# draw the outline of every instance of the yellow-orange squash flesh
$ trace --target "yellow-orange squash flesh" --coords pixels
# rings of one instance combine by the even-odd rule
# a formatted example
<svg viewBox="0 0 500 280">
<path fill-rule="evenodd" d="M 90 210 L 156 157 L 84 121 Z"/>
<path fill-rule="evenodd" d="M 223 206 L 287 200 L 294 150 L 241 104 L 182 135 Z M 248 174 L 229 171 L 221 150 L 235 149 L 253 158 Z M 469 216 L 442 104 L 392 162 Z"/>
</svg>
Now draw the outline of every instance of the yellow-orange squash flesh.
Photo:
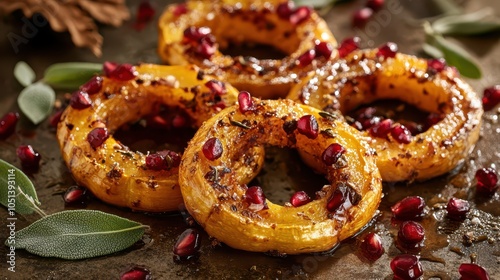
<svg viewBox="0 0 500 280">
<path fill-rule="evenodd" d="M 381 199 L 381 178 L 375 163 L 375 157 L 365 143 L 359 140 L 358 131 L 345 123 L 329 117 L 322 117 L 319 110 L 309 106 L 299 105 L 289 100 L 261 100 L 254 98 L 254 111 L 241 113 L 237 106 L 227 108 L 203 124 L 189 143 L 182 157 L 179 180 L 186 207 L 200 225 L 212 236 L 231 247 L 243 250 L 261 252 L 272 251 L 289 254 L 325 251 L 357 232 L 372 219 Z M 315 200 L 299 207 L 283 206 L 267 201 L 268 209 L 257 211 L 251 210 L 244 198 L 249 180 L 242 180 L 238 176 L 238 170 L 244 166 L 234 164 L 235 160 L 245 157 L 249 163 L 255 156 L 253 149 L 265 145 L 295 148 L 309 155 L 321 168 L 330 184 L 323 187 Z M 319 136 L 315 139 L 310 139 L 297 131 L 284 128 L 293 126 L 294 122 L 304 115 L 313 115 L 319 124 Z M 324 164 L 321 158 L 323 151 L 334 142 L 346 148 L 345 165 L 340 166 Z M 337 188 L 349 188 L 360 200 L 352 203 L 346 202 L 332 213 L 325 206 Z M 201 149 L 207 140 L 214 137 L 222 143 L 223 151 L 221 157 L 214 160 L 207 159 Z"/>
<path fill-rule="evenodd" d="M 213 78 L 199 74 L 199 70 L 193 66 L 162 66 L 145 64 L 135 67 L 138 73 L 137 78 L 127 81 L 119 81 L 104 77 L 101 91 L 91 96 L 93 106 L 80 110 L 68 106 L 64 112 L 58 126 L 57 135 L 63 158 L 77 183 L 88 188 L 96 197 L 108 203 L 137 210 L 155 212 L 178 210 L 183 201 L 178 184 L 178 168 L 160 171 L 148 170 L 145 166 L 146 155 L 132 151 L 113 138 L 112 134 L 122 125 L 137 120 L 141 117 L 152 112 L 154 108 L 162 104 L 168 106 L 182 108 L 190 117 L 196 127 L 219 110 L 213 106 L 215 100 L 220 101 L 204 84 Z M 106 127 L 111 136 L 100 146 L 93 150 L 87 139 L 88 132 L 97 127 Z M 238 93 L 231 85 L 226 85 L 227 93 L 221 96 L 223 102 L 228 105 L 234 104 Z M 253 175 L 254 170 L 242 168 L 240 172 L 248 172 L 241 177 Z"/>
<path fill-rule="evenodd" d="M 195 64 L 202 68 L 206 73 L 215 75 L 239 89 L 248 91 L 256 96 L 264 98 L 285 97 L 288 93 L 292 84 L 309 71 L 325 63 L 325 58 L 317 59 L 305 67 L 298 65 L 298 57 L 308 50 L 314 49 L 315 41 L 329 42 L 334 49 L 337 44 L 326 23 L 313 10 L 310 18 L 303 22 L 294 25 L 288 20 L 279 17 L 276 12 L 276 8 L 283 0 L 260 1 L 240 0 L 226 0 L 192 1 L 186 1 L 187 13 L 178 15 L 176 11 L 177 5 L 170 5 L 161 16 L 159 22 L 159 29 L 158 52 L 163 61 L 173 65 Z M 216 39 L 217 49 L 209 59 L 201 58 L 192 53 L 183 42 L 183 31 L 192 26 L 199 27 L 209 27 Z M 223 54 L 221 50 L 227 49 L 232 44 L 238 45 L 245 44 L 260 44 L 272 47 L 287 55 L 282 59 L 258 59 L 241 56 L 232 56 Z M 334 50 L 331 57 L 335 57 L 337 52 Z"/>
<path fill-rule="evenodd" d="M 472 150 L 479 137 L 481 118 L 483 112 L 480 99 L 470 86 L 458 76 L 451 67 L 437 73 L 428 70 L 427 60 L 399 53 L 393 58 L 378 58 L 375 50 L 361 50 L 351 54 L 344 60 L 337 61 L 310 75 L 293 88 L 288 98 L 323 110 L 338 109 L 345 114 L 361 105 L 384 99 L 396 99 L 412 105 L 426 112 L 444 115 L 443 119 L 422 133 L 415 135 L 409 144 L 400 144 L 390 135 L 385 138 L 371 137 L 368 131 L 362 132 L 377 153 L 377 164 L 384 181 L 403 181 L 424 180 L 447 173 L 463 161 Z"/>
</svg>

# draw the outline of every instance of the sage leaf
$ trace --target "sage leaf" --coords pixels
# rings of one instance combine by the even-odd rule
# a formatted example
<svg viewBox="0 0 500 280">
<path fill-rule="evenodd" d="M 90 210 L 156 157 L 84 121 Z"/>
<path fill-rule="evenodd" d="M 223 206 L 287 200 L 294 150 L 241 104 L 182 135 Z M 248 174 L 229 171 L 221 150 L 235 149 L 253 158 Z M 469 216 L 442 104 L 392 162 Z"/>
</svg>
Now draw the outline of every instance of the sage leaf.
<svg viewBox="0 0 500 280">
<path fill-rule="evenodd" d="M 453 0 L 433 0 L 434 3 L 437 9 L 443 14 L 450 14 L 448 15 L 454 14 L 458 14 L 462 13 L 462 8 Z"/>
<path fill-rule="evenodd" d="M 56 213 L 42 218 L 29 225 L 16 233 L 16 249 L 24 249 L 33 254 L 44 257 L 53 257 L 72 260 L 96 257 L 117 252 L 127 248 L 132 245 L 142 237 L 147 226 L 118 216 L 95 210 L 69 210 Z"/>
<path fill-rule="evenodd" d="M 77 89 L 78 87 L 86 82 L 93 76 L 100 73 L 102 70 L 102 64 L 98 63 L 76 62 L 69 62 L 65 63 L 59 63 L 49 66 L 45 71 L 43 80 L 48 84 L 57 89 L 64 89 L 68 90 Z"/>
<path fill-rule="evenodd" d="M 443 53 L 444 57 L 448 64 L 455 66 L 459 70 L 460 74 L 466 77 L 470 78 L 477 79 L 481 78 L 482 74 L 480 68 L 478 64 L 470 54 L 465 50 L 459 46 L 439 35 L 433 35 L 432 45 L 439 49 Z"/>
<path fill-rule="evenodd" d="M 18 61 L 15 66 L 13 73 L 18 82 L 25 87 L 31 85 L 35 80 L 36 76 L 34 71 L 27 63 L 23 61 Z"/>
<path fill-rule="evenodd" d="M 423 51 L 430 56 L 436 58 L 443 58 L 444 56 L 443 52 L 441 51 L 437 48 L 427 43 L 424 43 L 422 46 Z"/>
<path fill-rule="evenodd" d="M 479 35 L 494 32 L 500 30 L 500 22 L 497 18 L 491 21 L 486 21 L 487 18 L 493 16 L 495 12 L 490 8 L 485 8 L 472 13 L 443 17 L 438 19 L 432 23 L 432 27 L 435 32 L 445 35 Z"/>
<path fill-rule="evenodd" d="M 55 93 L 53 89 L 44 83 L 39 82 L 30 85 L 21 91 L 17 99 L 19 107 L 24 114 L 35 124 L 37 124 L 44 120 L 51 112 L 55 101 Z"/>
<path fill-rule="evenodd" d="M 40 205 L 35 188 L 30 179 L 20 170 L 4 160 L 0 159 L 0 185 L 2 186 L 0 190 L 0 203 L 7 208 L 9 216 L 14 216 L 14 213 L 23 214 L 31 214 L 34 210 L 37 211 L 37 205 Z"/>
</svg>

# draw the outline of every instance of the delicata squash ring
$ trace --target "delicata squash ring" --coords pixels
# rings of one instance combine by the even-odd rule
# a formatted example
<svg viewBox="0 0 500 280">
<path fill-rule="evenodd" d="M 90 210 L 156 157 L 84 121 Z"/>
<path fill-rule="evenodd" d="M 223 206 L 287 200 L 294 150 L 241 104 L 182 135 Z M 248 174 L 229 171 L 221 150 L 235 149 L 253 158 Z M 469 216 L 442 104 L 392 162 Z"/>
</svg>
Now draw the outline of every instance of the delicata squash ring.
<svg viewBox="0 0 500 280">
<path fill-rule="evenodd" d="M 77 183 L 86 187 L 98 198 L 108 203 L 137 210 L 155 212 L 178 210 L 183 201 L 178 184 L 178 166 L 181 156 L 174 154 L 168 154 L 155 158 L 164 161 L 166 166 L 157 170 L 149 168 L 146 162 L 147 155 L 132 151 L 112 137 L 112 133 L 122 125 L 136 120 L 152 112 L 154 108 L 161 104 L 182 109 L 190 116 L 195 126 L 199 126 L 204 121 L 220 110 L 222 104 L 235 104 L 238 92 L 230 86 L 216 81 L 208 76 L 203 76 L 195 66 L 163 66 L 144 64 L 136 67 L 129 65 L 119 66 L 117 72 L 111 74 L 112 78 L 100 76 L 95 77 L 73 94 L 71 104 L 64 112 L 58 125 L 57 135 L 63 158 Z M 248 177 L 258 168 L 254 164 L 259 162 L 257 157 L 251 164 L 239 169 L 242 178 Z"/>
<path fill-rule="evenodd" d="M 280 0 L 261 1 L 239 0 L 224 0 L 192 1 L 188 0 L 185 4 L 170 5 L 161 16 L 159 22 L 159 30 L 158 51 L 163 61 L 173 65 L 195 64 L 202 68 L 206 73 L 215 75 L 239 89 L 251 92 L 261 98 L 285 97 L 293 83 L 299 78 L 337 54 L 335 47 L 337 43 L 324 20 L 310 7 L 293 7 L 293 3 Z M 224 55 L 220 50 L 231 48 L 230 44 L 240 45 L 246 43 L 268 45 L 288 55 L 282 59 L 258 59 L 250 57 Z"/>
<path fill-rule="evenodd" d="M 385 125 L 390 124 L 385 129 L 382 123 L 378 126 L 381 137 L 367 130 L 361 131 L 377 154 L 377 164 L 384 181 L 404 181 L 423 180 L 447 173 L 464 160 L 473 148 L 479 137 L 482 112 L 481 101 L 471 87 L 459 77 L 453 68 L 447 67 L 441 62 L 423 59 L 400 53 L 394 53 L 395 57 L 384 57 L 379 49 L 373 50 L 359 50 L 352 53 L 345 58 L 332 63 L 304 79 L 291 90 L 289 98 L 298 102 L 326 110 L 339 109 L 344 114 L 355 109 L 361 105 L 384 99 L 396 99 L 412 105 L 423 111 L 440 116 L 426 131 L 410 136 L 401 125 L 386 121 Z M 439 63 L 438 67 L 433 67 L 432 63 Z"/>
<path fill-rule="evenodd" d="M 239 97 L 239 104 L 224 110 L 203 124 L 189 143 L 181 161 L 179 182 L 187 209 L 208 234 L 231 247 L 250 251 L 265 252 L 269 251 L 290 254 L 325 251 L 357 232 L 373 217 L 381 198 L 381 179 L 372 151 L 359 138 L 356 130 L 345 123 L 312 107 L 297 104 L 290 100 L 262 100 Z M 255 186 L 247 188 L 248 180 L 241 180 L 238 176 L 240 166 L 233 163 L 240 158 L 254 159 L 253 149 L 264 145 L 295 148 L 305 153 L 310 154 L 330 183 L 317 192 L 315 200 L 298 207 L 277 205 L 261 197 L 262 201 L 255 200 Z"/>
</svg>

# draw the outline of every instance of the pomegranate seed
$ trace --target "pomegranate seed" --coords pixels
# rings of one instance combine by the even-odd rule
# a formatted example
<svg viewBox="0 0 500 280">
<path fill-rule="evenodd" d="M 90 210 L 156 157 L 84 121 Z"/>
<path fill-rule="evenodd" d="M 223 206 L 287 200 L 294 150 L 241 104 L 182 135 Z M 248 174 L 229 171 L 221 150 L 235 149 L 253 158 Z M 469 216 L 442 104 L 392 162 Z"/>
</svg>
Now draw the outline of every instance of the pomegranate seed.
<svg viewBox="0 0 500 280">
<path fill-rule="evenodd" d="M 86 203 L 87 195 L 87 189 L 83 187 L 75 185 L 73 185 L 68 188 L 64 194 L 63 197 L 65 203 L 70 205 L 79 204 L 84 204 Z"/>
<path fill-rule="evenodd" d="M 154 170 L 157 171 L 162 170 L 166 170 L 167 168 L 167 162 L 166 162 L 164 157 L 157 153 L 153 153 L 155 154 L 150 154 L 146 156 L 146 168 L 150 170 Z"/>
<path fill-rule="evenodd" d="M 487 111 L 493 109 L 496 105 L 500 103 L 500 85 L 494 85 L 496 86 L 489 87 L 484 90 L 482 99 L 483 109 Z"/>
<path fill-rule="evenodd" d="M 358 121 L 361 125 L 361 130 L 368 130 L 377 125 L 383 120 L 381 117 L 375 116 L 374 117 L 367 119 Z"/>
<path fill-rule="evenodd" d="M 199 28 L 192 26 L 191 26 L 184 30 L 183 37 L 183 42 L 186 43 L 190 43 L 195 42 L 200 43 L 203 38 L 210 34 L 211 34 L 211 29 L 208 27 L 199 27 Z"/>
<path fill-rule="evenodd" d="M 369 132 L 371 136 L 381 138 L 386 138 L 389 133 L 390 131 L 391 133 L 393 123 L 392 119 L 385 119 L 370 127 Z"/>
<path fill-rule="evenodd" d="M 309 49 L 311 50 L 308 50 L 302 54 L 297 58 L 298 64 L 299 66 L 304 67 L 312 63 L 312 62 L 316 56 L 316 51 L 313 49 Z"/>
<path fill-rule="evenodd" d="M 393 58 L 396 56 L 398 49 L 398 47 L 396 43 L 391 42 L 387 42 L 387 43 L 379 47 L 376 56 L 377 54 L 377 57 L 389 58 Z"/>
<path fill-rule="evenodd" d="M 407 254 L 403 254 L 395 257 L 390 264 L 392 272 L 393 271 L 395 279 L 402 279 L 407 280 L 417 279 L 423 275 L 423 272 L 421 264 L 417 256 Z"/>
<path fill-rule="evenodd" d="M 421 224 L 417 222 L 413 221 L 406 221 L 401 224 L 398 234 L 398 239 L 402 242 L 410 245 L 419 243 L 423 240 L 425 235 L 425 231 Z"/>
<path fill-rule="evenodd" d="M 424 210 L 426 205 L 424 199 L 419 196 L 410 196 L 401 200 L 391 207 L 391 210 L 393 214 L 394 218 L 402 220 L 408 220 L 422 217 L 424 214 Z"/>
<path fill-rule="evenodd" d="M 202 151 L 204 155 L 208 160 L 212 161 L 219 158 L 222 154 L 223 152 L 223 148 L 222 144 L 218 138 L 209 138 L 204 144 L 202 148 Z"/>
<path fill-rule="evenodd" d="M 283 19 L 289 19 L 290 17 L 290 16 L 294 10 L 295 6 L 293 1 L 288 1 L 282 3 L 277 6 L 276 12 L 279 17 Z"/>
<path fill-rule="evenodd" d="M 94 77 L 90 79 L 90 80 L 80 87 L 80 90 L 87 93 L 87 94 L 92 95 L 97 93 L 102 89 L 103 79 L 101 76 L 94 76 Z"/>
<path fill-rule="evenodd" d="M 358 49 L 359 49 L 359 45 L 360 41 L 361 41 L 359 37 L 353 37 L 345 39 L 344 39 L 340 44 L 338 48 L 339 57 L 342 58 L 346 57 L 349 54 Z"/>
<path fill-rule="evenodd" d="M 297 125 L 298 132 L 304 135 L 310 139 L 314 139 L 317 138 L 319 129 L 317 121 L 315 117 L 311 115 L 306 115 L 304 116 L 303 116 L 298 120 Z"/>
<path fill-rule="evenodd" d="M 346 199 L 344 194 L 341 190 L 337 188 L 332 195 L 328 201 L 326 207 L 329 212 L 334 212 L 338 210 L 344 204 L 345 200 Z"/>
<path fill-rule="evenodd" d="M 184 3 L 176 5 L 173 11 L 173 15 L 176 17 L 180 17 L 179 16 L 187 13 L 188 11 L 188 9 L 186 3 Z"/>
<path fill-rule="evenodd" d="M 424 129 L 423 125 L 417 123 L 412 121 L 404 120 L 400 120 L 401 124 L 405 126 L 409 131 L 411 135 L 416 135 L 423 132 L 424 130 Z"/>
<path fill-rule="evenodd" d="M 468 263 L 464 263 L 459 266 L 459 272 L 461 276 L 460 280 L 488 280 L 490 279 L 488 274 L 484 268 L 483 267 L 476 264 Z"/>
<path fill-rule="evenodd" d="M 365 7 L 355 11 L 355 13 L 353 15 L 352 22 L 352 26 L 357 27 L 363 27 L 370 19 L 373 15 L 374 11 L 370 8 L 369 7 Z"/>
<path fill-rule="evenodd" d="M 79 90 L 73 93 L 70 100 L 70 104 L 72 108 L 79 110 L 87 108 L 91 106 L 92 105 L 92 101 L 87 93 L 83 91 Z"/>
<path fill-rule="evenodd" d="M 136 19 L 136 26 L 141 27 L 142 27 L 147 23 L 153 19 L 155 12 L 155 11 L 151 4 L 149 0 L 142 0 L 139 5 L 138 8 Z"/>
<path fill-rule="evenodd" d="M 201 43 L 195 48 L 195 53 L 199 55 L 202 58 L 206 59 L 210 59 L 215 53 L 217 49 L 217 47 L 210 41 L 212 40 L 202 39 Z"/>
<path fill-rule="evenodd" d="M 469 202 L 465 200 L 453 197 L 448 201 L 447 208 L 447 214 L 450 219 L 456 220 L 460 220 L 464 219 L 467 213 L 469 212 L 470 208 Z"/>
<path fill-rule="evenodd" d="M 224 83 L 220 81 L 216 80 L 211 80 L 207 82 L 206 81 L 205 85 L 208 89 L 209 88 L 212 93 L 218 96 L 221 96 L 227 93 L 227 91 Z"/>
<path fill-rule="evenodd" d="M 249 92 L 245 91 L 241 91 L 238 96 L 238 99 L 239 109 L 241 113 L 246 113 L 244 112 L 250 111 L 254 109 L 254 106 L 253 101 Z"/>
<path fill-rule="evenodd" d="M 114 70 L 109 73 L 108 77 L 119 81 L 128 81 L 135 78 L 138 74 L 134 66 L 130 64 L 124 63 L 126 64 L 121 64 L 117 66 Z"/>
<path fill-rule="evenodd" d="M 478 170 L 477 170 L 475 174 L 475 177 L 477 181 L 477 191 L 481 193 L 490 195 L 494 193 L 497 189 L 498 187 L 497 182 L 498 184 L 498 176 L 495 169 L 491 168 L 482 168 Z"/>
<path fill-rule="evenodd" d="M 425 122 L 425 124 L 427 128 L 427 129 L 431 127 L 439 122 L 443 119 L 443 116 L 441 114 L 435 113 L 431 113 L 426 117 Z"/>
<path fill-rule="evenodd" d="M 385 0 L 368 0 L 366 4 L 366 6 L 374 10 L 375 11 L 379 10 L 383 7 Z"/>
<path fill-rule="evenodd" d="M 316 58 L 317 57 L 325 57 L 323 58 L 328 59 L 330 58 L 334 48 L 332 44 L 328 42 L 322 41 L 320 42 L 316 42 L 315 47 Z"/>
<path fill-rule="evenodd" d="M 49 119 L 49 123 L 51 127 L 57 127 L 59 122 L 60 122 L 61 117 L 63 112 L 63 110 L 59 110 L 57 111 L 51 115 Z"/>
<path fill-rule="evenodd" d="M 297 207 L 304 205 L 312 201 L 311 200 L 311 199 L 306 192 L 302 191 L 298 191 L 293 194 L 290 200 L 290 204 L 291 202 L 292 206 Z"/>
<path fill-rule="evenodd" d="M 306 21 L 310 18 L 312 11 L 313 10 L 309 7 L 305 6 L 300 6 L 302 7 L 299 7 L 292 12 L 289 17 L 289 20 L 292 25 L 297 25 Z"/>
<path fill-rule="evenodd" d="M 191 259 L 197 256 L 199 252 L 201 245 L 201 237 L 198 230 L 192 228 L 188 228 L 180 235 L 173 249 L 174 257 L 174 261 L 183 261 Z"/>
<path fill-rule="evenodd" d="M 365 236 L 362 243 L 361 244 L 361 249 L 364 256 L 371 261 L 374 261 L 378 259 L 384 254 L 385 250 L 383 246 L 382 247 L 382 242 L 380 237 L 378 234 L 374 233 L 369 233 L 369 234 Z"/>
<path fill-rule="evenodd" d="M 328 166 L 335 164 L 346 151 L 344 147 L 341 145 L 337 143 L 332 143 L 334 144 L 329 145 L 322 154 L 322 161 Z"/>
<path fill-rule="evenodd" d="M 248 188 L 245 193 L 245 201 L 250 204 L 249 205 L 249 209 L 253 211 L 259 211 L 263 209 L 267 209 L 268 208 L 265 195 L 261 187 L 257 186 L 251 186 L 253 187 Z"/>
<path fill-rule="evenodd" d="M 109 77 L 110 73 L 114 71 L 117 67 L 118 65 L 119 64 L 115 62 L 111 62 L 107 61 L 103 63 L 103 72 L 105 76 Z"/>
<path fill-rule="evenodd" d="M 391 129 L 391 134 L 394 139 L 398 142 L 400 143 L 407 144 L 411 142 L 412 137 L 411 133 L 404 125 L 400 124 L 395 126 Z"/>
<path fill-rule="evenodd" d="M 181 114 L 177 114 L 173 117 L 172 122 L 172 126 L 175 128 L 180 128 L 187 127 L 188 125 L 188 121 L 187 117 Z"/>
<path fill-rule="evenodd" d="M 19 114 L 16 112 L 7 112 L 0 120 L 0 138 L 6 138 L 14 133 L 16 125 L 19 119 Z"/>
<path fill-rule="evenodd" d="M 427 72 L 434 74 L 443 71 L 446 67 L 446 63 L 445 59 L 441 58 L 439 59 L 431 59 L 427 60 Z"/>
<path fill-rule="evenodd" d="M 87 140 L 91 146 L 94 150 L 103 144 L 105 141 L 109 136 L 107 129 L 102 127 L 97 127 L 99 128 L 94 128 L 92 131 L 91 130 L 87 136 Z"/>
<path fill-rule="evenodd" d="M 33 148 L 31 145 L 21 145 L 16 149 L 16 153 L 21 162 L 22 167 L 28 169 L 35 169 L 39 167 L 39 163 L 41 159 L 41 157 L 39 153 L 35 150 Z"/>
<path fill-rule="evenodd" d="M 152 280 L 153 278 L 151 272 L 147 269 L 142 267 L 136 266 L 120 274 L 120 280 Z"/>
</svg>

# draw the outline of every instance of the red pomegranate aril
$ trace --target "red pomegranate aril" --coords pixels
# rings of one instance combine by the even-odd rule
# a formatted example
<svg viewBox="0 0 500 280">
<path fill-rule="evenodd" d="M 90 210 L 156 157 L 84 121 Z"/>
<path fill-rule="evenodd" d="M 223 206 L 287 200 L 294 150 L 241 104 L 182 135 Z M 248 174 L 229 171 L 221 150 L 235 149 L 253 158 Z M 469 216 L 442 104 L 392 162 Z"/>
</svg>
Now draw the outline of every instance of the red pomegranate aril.
<svg viewBox="0 0 500 280">
<path fill-rule="evenodd" d="M 241 91 L 238 96 L 238 101 L 239 109 L 241 113 L 246 113 L 244 112 L 250 111 L 254 109 L 254 106 L 252 98 L 249 92 L 245 91 Z"/>
<path fill-rule="evenodd" d="M 441 58 L 439 59 L 431 59 L 427 60 L 427 72 L 434 73 L 438 73 L 442 71 L 446 68 L 446 63 L 445 59 Z"/>
<path fill-rule="evenodd" d="M 61 109 L 52 114 L 49 118 L 49 122 L 50 126 L 56 128 L 61 119 L 62 114 L 64 110 Z"/>
<path fill-rule="evenodd" d="M 482 168 L 476 171 L 475 176 L 477 182 L 477 186 L 476 187 L 477 191 L 481 193 L 490 195 L 494 193 L 497 189 L 498 187 L 497 182 L 498 184 L 498 176 L 495 169 L 491 168 Z"/>
<path fill-rule="evenodd" d="M 447 208 L 447 215 L 450 219 L 457 220 L 463 220 L 466 216 L 467 212 L 468 213 L 470 209 L 469 201 L 453 197 L 448 201 Z"/>
<path fill-rule="evenodd" d="M 103 72 L 106 77 L 109 77 L 110 73 L 114 71 L 117 68 L 118 64 L 119 63 L 107 61 L 103 63 Z"/>
<path fill-rule="evenodd" d="M 483 108 L 486 111 L 490 110 L 496 107 L 500 102 L 500 85 L 494 85 L 496 86 L 489 87 L 484 89 L 483 94 L 482 100 Z"/>
<path fill-rule="evenodd" d="M 163 150 L 163 151 L 156 152 L 163 157 L 166 163 L 167 167 L 167 169 L 175 168 L 179 166 L 180 164 L 181 159 L 181 155 L 173 151 L 169 150 Z"/>
<path fill-rule="evenodd" d="M 304 22 L 310 18 L 312 11 L 313 10 L 309 7 L 305 6 L 300 6 L 291 13 L 289 17 L 289 20 L 292 25 L 297 25 L 303 22 Z"/>
<path fill-rule="evenodd" d="M 490 278 L 487 272 L 483 267 L 476 264 L 468 263 L 464 263 L 459 266 L 459 272 L 461 276 L 460 280 L 489 280 Z"/>
<path fill-rule="evenodd" d="M 103 78 L 100 76 L 94 76 L 94 77 L 90 79 L 90 80 L 80 87 L 80 90 L 87 93 L 87 94 L 92 95 L 98 93 L 102 88 Z"/>
<path fill-rule="evenodd" d="M 174 258 L 175 261 L 183 261 L 191 259 L 197 256 L 199 252 L 201 245 L 201 237 L 197 229 L 192 228 L 188 228 L 179 236 L 173 248 Z"/>
<path fill-rule="evenodd" d="M 188 125 L 188 120 L 186 116 L 179 114 L 178 114 L 174 116 L 172 120 L 172 125 L 174 128 L 178 128 L 187 127 Z"/>
<path fill-rule="evenodd" d="M 289 19 L 291 15 L 295 8 L 294 2 L 292 1 L 286 1 L 288 2 L 284 2 L 278 5 L 276 9 L 276 12 L 279 17 L 283 19 Z"/>
<path fill-rule="evenodd" d="M 357 27 L 363 27 L 370 19 L 373 15 L 374 11 L 370 8 L 368 7 L 364 7 L 354 12 L 352 19 L 352 26 Z"/>
<path fill-rule="evenodd" d="M 297 58 L 298 64 L 301 67 L 305 67 L 311 64 L 314 59 L 316 55 L 316 51 L 313 49 L 309 49 L 311 50 L 308 50 L 302 54 Z"/>
<path fill-rule="evenodd" d="M 391 207 L 391 210 L 393 214 L 394 218 L 401 220 L 407 220 L 419 218 L 424 215 L 425 205 L 426 207 L 425 201 L 422 197 L 418 196 L 410 196 L 401 200 Z"/>
<path fill-rule="evenodd" d="M 202 151 L 204 155 L 208 160 L 212 161 L 217 159 L 221 156 L 223 152 L 223 148 L 222 144 L 218 138 L 209 138 L 204 144 L 202 148 Z"/>
<path fill-rule="evenodd" d="M 147 169 L 156 171 L 165 170 L 167 169 L 167 162 L 166 162 L 164 157 L 161 155 L 157 153 L 153 153 L 146 156 L 146 161 L 145 159 Z"/>
<path fill-rule="evenodd" d="M 382 117 L 375 116 L 371 118 L 358 121 L 361 125 L 362 130 L 368 130 L 372 128 L 374 126 L 379 124 L 383 119 Z"/>
<path fill-rule="evenodd" d="M 119 81 L 128 81 L 135 78 L 138 74 L 134 66 L 130 64 L 121 64 L 117 66 L 114 70 L 109 73 L 108 77 Z"/>
<path fill-rule="evenodd" d="M 210 59 L 215 53 L 217 49 L 217 48 L 214 43 L 210 42 L 210 40 L 202 39 L 200 44 L 195 48 L 195 53 L 204 59 Z"/>
<path fill-rule="evenodd" d="M 267 209 L 268 207 L 266 202 L 266 198 L 263 191 L 261 187 L 257 186 L 252 186 L 247 189 L 245 193 L 245 201 L 250 204 L 249 205 L 249 209 L 253 211 L 259 211 L 263 209 Z"/>
<path fill-rule="evenodd" d="M 326 207 L 329 212 L 335 212 L 344 204 L 345 200 L 346 199 L 344 194 L 341 190 L 337 189 L 333 192 L 333 194 L 332 195 L 327 202 L 327 203 Z"/>
<path fill-rule="evenodd" d="M 407 144 L 411 142 L 412 137 L 411 133 L 404 125 L 400 124 L 396 125 L 391 129 L 391 135 L 396 141 L 400 143 Z"/>
<path fill-rule="evenodd" d="M 182 3 L 177 5 L 176 5 L 173 11 L 173 15 L 176 17 L 180 17 L 179 16 L 187 13 L 188 11 L 188 9 L 186 3 Z"/>
<path fill-rule="evenodd" d="M 328 166 L 335 164 L 346 151 L 346 149 L 341 145 L 337 143 L 332 143 L 334 144 L 329 145 L 322 154 L 322 161 Z"/>
<path fill-rule="evenodd" d="M 16 126 L 17 123 L 19 119 L 19 114 L 16 112 L 7 112 L 0 120 L 0 138 L 6 138 L 14 133 Z"/>
<path fill-rule="evenodd" d="M 70 101 L 70 106 L 75 109 L 80 110 L 90 107 L 92 105 L 92 101 L 87 93 L 83 91 L 79 90 L 72 94 Z"/>
<path fill-rule="evenodd" d="M 425 124 L 427 128 L 427 129 L 431 127 L 439 122 L 443 119 L 443 116 L 441 114 L 437 113 L 432 113 L 428 114 L 425 120 Z"/>
<path fill-rule="evenodd" d="M 94 150 L 102 145 L 106 140 L 109 136 L 107 129 L 102 127 L 92 129 L 87 136 L 87 141 L 88 141 L 90 145 Z"/>
<path fill-rule="evenodd" d="M 304 135 L 310 139 L 314 139 L 317 138 L 319 129 L 317 121 L 315 117 L 311 115 L 305 115 L 300 118 L 297 123 L 297 129 L 299 133 Z"/>
<path fill-rule="evenodd" d="M 392 119 L 385 119 L 370 127 L 369 132 L 371 136 L 381 138 L 386 138 L 390 132 L 391 132 L 393 123 L 394 123 Z"/>
<path fill-rule="evenodd" d="M 418 257 L 413 255 L 406 254 L 402 254 L 397 256 L 391 261 L 390 266 L 394 274 L 394 279 L 409 280 L 417 279 L 421 277 L 423 273 L 422 267 Z"/>
<path fill-rule="evenodd" d="M 400 241 L 407 244 L 415 244 L 419 243 L 424 239 L 425 235 L 425 231 L 423 227 L 420 223 L 413 221 L 406 221 L 401 224 L 398 234 L 398 237 L 399 241 Z"/>
<path fill-rule="evenodd" d="M 224 83 L 218 80 L 211 80 L 207 82 L 206 81 L 205 85 L 208 89 L 209 88 L 212 93 L 218 96 L 221 96 L 227 93 L 226 87 Z"/>
<path fill-rule="evenodd" d="M 205 37 L 210 34 L 211 34 L 211 29 L 208 27 L 200 27 L 198 28 L 194 26 L 190 26 L 184 31 L 183 36 L 183 42 L 186 43 L 197 42 L 201 42 L 201 39 Z"/>
<path fill-rule="evenodd" d="M 393 58 L 396 56 L 398 49 L 398 47 L 396 43 L 390 42 L 388 42 L 383 45 L 379 47 L 376 56 L 377 54 L 377 57 L 389 58 Z"/>
<path fill-rule="evenodd" d="M 328 42 L 322 41 L 321 42 L 317 42 L 315 45 L 315 49 L 316 57 L 324 57 L 325 59 L 329 59 L 331 56 L 334 48 L 332 44 Z"/>
<path fill-rule="evenodd" d="M 353 37 L 345 39 L 341 42 L 339 47 L 338 48 L 339 57 L 341 58 L 345 58 L 346 56 L 359 48 L 360 41 L 361 41 L 359 37 Z"/>
<path fill-rule="evenodd" d="M 383 246 L 382 247 L 382 242 L 380 237 L 378 234 L 374 233 L 369 233 L 369 234 L 365 236 L 362 243 L 361 244 L 361 249 L 362 253 L 368 260 L 373 261 L 377 260 L 378 259 L 384 254 L 385 250 Z"/>
<path fill-rule="evenodd" d="M 312 201 L 308 194 L 306 192 L 302 191 L 297 191 L 299 192 L 295 192 L 290 199 L 290 202 L 292 206 L 297 207 L 304 205 Z"/>
<path fill-rule="evenodd" d="M 69 187 L 66 191 L 63 196 L 64 202 L 69 205 L 80 204 L 84 204 L 86 201 L 87 189 L 83 187 L 75 185 Z"/>
<path fill-rule="evenodd" d="M 411 135 L 416 135 L 425 131 L 423 125 L 412 121 L 404 120 L 400 120 L 400 123 L 406 127 L 409 131 Z"/>
<path fill-rule="evenodd" d="M 383 7 L 385 0 L 368 0 L 366 4 L 366 6 L 374 10 L 374 11 L 378 11 L 379 10 Z"/>
<path fill-rule="evenodd" d="M 153 279 L 151 272 L 147 269 L 142 267 L 136 266 L 120 274 L 120 280 L 149 280 Z"/>
<path fill-rule="evenodd" d="M 33 148 L 31 145 L 21 145 L 16 149 L 16 153 L 21 162 L 22 167 L 24 168 L 31 169 L 35 169 L 39 167 L 39 163 L 41 159 L 41 157 L 39 153 L 35 150 Z"/>
</svg>

